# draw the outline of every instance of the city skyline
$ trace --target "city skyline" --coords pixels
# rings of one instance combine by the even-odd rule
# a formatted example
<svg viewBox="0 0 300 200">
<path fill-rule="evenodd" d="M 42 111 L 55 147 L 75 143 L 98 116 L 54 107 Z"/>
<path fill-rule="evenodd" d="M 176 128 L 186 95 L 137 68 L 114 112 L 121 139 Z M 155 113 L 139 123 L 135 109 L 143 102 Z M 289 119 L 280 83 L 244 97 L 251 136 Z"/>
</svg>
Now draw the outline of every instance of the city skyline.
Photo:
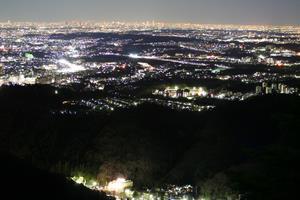
<svg viewBox="0 0 300 200">
<path fill-rule="evenodd" d="M 72 0 L 61 0 L 63 1 L 54 0 L 50 2 L 43 0 L 30 0 L 26 1 L 14 0 L 8 1 L 4 0 L 0 0 L 0 21 L 21 21 L 44 22 L 71 21 L 75 20 L 86 21 L 118 21 L 131 22 L 152 21 L 193 23 L 216 24 L 263 24 L 286 25 L 299 25 L 300 15 L 297 10 L 300 8 L 300 2 L 295 0 L 282 1 L 276 0 L 264 0 L 260 1 L 256 0 L 249 2 L 242 0 L 224 0 L 226 1 L 214 0 L 211 1 L 205 0 L 198 1 L 194 0 L 189 0 L 182 2 L 177 0 L 173 1 L 169 0 L 160 1 L 156 0 L 147 1 L 143 0 L 138 1 L 134 0 L 121 1 L 117 0 L 107 1 L 86 0 L 88 1 Z"/>
</svg>

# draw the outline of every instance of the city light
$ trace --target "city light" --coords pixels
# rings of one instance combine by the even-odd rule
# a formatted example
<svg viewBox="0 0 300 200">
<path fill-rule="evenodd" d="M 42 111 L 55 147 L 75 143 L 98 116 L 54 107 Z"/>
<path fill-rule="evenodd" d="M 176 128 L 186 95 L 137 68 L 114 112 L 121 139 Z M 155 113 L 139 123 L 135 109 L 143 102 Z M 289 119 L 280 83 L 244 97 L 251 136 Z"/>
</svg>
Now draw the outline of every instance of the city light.
<svg viewBox="0 0 300 200">
<path fill-rule="evenodd" d="M 20 180 L 24 173 L 33 178 L 33 184 L 10 184 L 5 180 L 6 185 L 21 195 L 38 196 L 40 192 L 51 199 L 65 199 L 87 197 L 109 200 L 235 200 L 279 198 L 299 195 L 293 184 L 300 176 L 300 171 L 294 166 L 300 156 L 296 138 L 299 129 L 300 111 L 300 26 L 295 19 L 289 19 L 291 14 L 299 20 L 299 8 L 287 1 L 250 4 L 223 2 L 188 1 L 180 5 L 174 1 L 157 2 L 154 6 L 149 2 L 111 1 L 107 3 L 99 1 L 82 1 L 82 8 L 70 0 L 57 3 L 42 1 L 35 5 L 33 0 L 1 4 L 1 20 L 12 19 L 7 22 L 0 22 L 0 79 L 1 147 L 4 151 L 4 171 L 7 180 Z M 137 22 L 102 22 L 83 20 L 94 16 L 101 18 L 100 14 L 126 20 L 133 17 Z M 61 22 L 14 22 L 24 16 L 41 20 L 49 18 L 61 20 Z M 223 23 L 234 18 L 229 25 L 195 24 L 193 20 L 207 20 L 214 22 L 218 17 Z M 167 17 L 167 21 L 186 20 L 191 22 L 174 23 L 149 21 L 139 22 L 148 15 L 157 20 Z M 239 21 L 259 23 L 277 23 L 277 25 L 237 25 Z M 152 12 L 143 12 L 152 8 L 159 8 Z M 168 7 L 178 12 L 166 12 Z M 58 8 L 53 16 L 52 8 Z M 82 19 L 72 21 L 74 17 Z"/>
<path fill-rule="evenodd" d="M 106 190 L 110 192 L 119 193 L 124 192 L 126 188 L 131 187 L 132 187 L 133 183 L 132 182 L 127 180 L 123 178 L 119 178 L 117 179 L 112 181 L 108 183 L 109 184 L 105 187 L 105 191 Z"/>
<path fill-rule="evenodd" d="M 137 54 L 131 54 L 133 53 L 129 54 L 129 57 L 133 59 L 137 59 L 142 58 Z"/>
<path fill-rule="evenodd" d="M 65 59 L 62 59 L 58 60 L 58 63 L 64 67 L 58 70 L 56 70 L 60 73 L 73 73 L 83 71 L 86 69 L 83 66 L 74 64 Z"/>
<path fill-rule="evenodd" d="M 92 184 L 93 187 L 95 187 L 99 184 L 95 181 L 93 181 Z"/>
<path fill-rule="evenodd" d="M 84 177 L 80 176 L 79 177 L 75 176 L 74 177 L 70 178 L 78 184 L 85 184 L 85 180 Z"/>
</svg>

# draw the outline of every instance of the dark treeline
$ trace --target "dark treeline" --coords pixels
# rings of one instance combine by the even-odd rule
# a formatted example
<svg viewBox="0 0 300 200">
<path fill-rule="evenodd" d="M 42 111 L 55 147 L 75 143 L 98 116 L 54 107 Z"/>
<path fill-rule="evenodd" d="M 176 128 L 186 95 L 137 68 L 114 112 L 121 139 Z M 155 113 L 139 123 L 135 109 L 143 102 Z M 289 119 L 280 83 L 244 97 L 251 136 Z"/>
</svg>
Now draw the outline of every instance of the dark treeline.
<svg viewBox="0 0 300 200">
<path fill-rule="evenodd" d="M 231 191 L 237 191 L 247 195 L 249 199 L 282 199 L 297 193 L 296 186 L 300 177 L 299 168 L 300 150 L 299 152 L 300 101 L 299 97 L 291 96 L 272 96 L 258 97 L 247 101 L 221 104 L 213 111 L 198 113 L 173 111 L 159 106 L 148 104 L 126 110 L 121 110 L 111 113 L 95 113 L 72 115 L 63 115 L 51 114 L 50 110 L 61 109 L 61 101 L 73 98 L 72 92 L 68 91 L 60 92 L 60 95 L 55 95 L 52 87 L 40 86 L 32 87 L 14 87 L 0 88 L 0 112 L 1 122 L 0 131 L 1 151 L 8 152 L 31 163 L 40 168 L 68 176 L 77 174 L 97 178 L 100 182 L 104 183 L 119 176 L 124 176 L 134 181 L 135 186 L 139 188 L 163 185 L 167 183 L 186 184 L 192 184 L 199 187 L 199 191 L 210 193 L 213 189 L 220 187 L 219 193 Z"/>
<path fill-rule="evenodd" d="M 19 159 L 15 157 L 8 154 L 0 154 L 1 165 L 0 169 L 2 173 L 1 180 L 2 178 L 1 194 L 4 198 L 11 199 L 41 199 L 45 200 L 62 199 L 87 200 L 112 200 L 115 198 L 108 197 L 103 193 L 92 191 L 86 188 L 82 185 L 75 184 L 73 181 L 67 179 L 63 176 L 38 169 L 32 166 L 27 162 Z"/>
</svg>

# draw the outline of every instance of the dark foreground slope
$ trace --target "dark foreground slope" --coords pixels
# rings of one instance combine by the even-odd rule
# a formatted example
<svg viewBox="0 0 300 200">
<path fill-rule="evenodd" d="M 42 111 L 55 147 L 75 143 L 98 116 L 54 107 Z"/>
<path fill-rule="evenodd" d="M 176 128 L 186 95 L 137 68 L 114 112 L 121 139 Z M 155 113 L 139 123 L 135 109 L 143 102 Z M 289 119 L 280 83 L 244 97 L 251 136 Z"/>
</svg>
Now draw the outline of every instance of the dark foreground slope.
<svg viewBox="0 0 300 200">
<path fill-rule="evenodd" d="M 300 115 L 300 98 L 291 96 L 267 96 L 263 97 L 259 97 L 243 102 L 225 105 L 219 107 L 212 112 L 205 114 L 206 118 L 205 124 L 197 136 L 196 142 L 185 153 L 169 174 L 170 180 L 195 180 L 200 187 L 204 185 L 212 191 L 216 186 L 225 185 L 242 193 L 247 194 L 247 199 L 284 199 L 288 197 L 292 198 L 298 195 L 297 185 L 300 180 Z"/>
<path fill-rule="evenodd" d="M 49 112 L 61 108 L 61 102 L 82 94 L 62 93 L 54 96 L 54 88 L 35 86 L 23 88 L 0 88 L 0 115 L 1 119 L 0 134 L 1 149 L 29 161 L 40 168 L 70 176 L 78 173 L 96 178 L 101 182 L 111 180 L 121 175 L 133 180 L 136 187 L 149 187 L 168 183 L 185 184 L 192 184 L 198 186 L 200 192 L 215 193 L 215 188 L 222 188 L 217 192 L 226 194 L 229 190 L 247 194 L 248 199 L 282 199 L 293 196 L 298 192 L 296 186 L 300 179 L 299 165 L 300 161 L 300 126 L 300 98 L 296 96 L 270 96 L 258 97 L 242 102 L 227 103 L 219 106 L 213 111 L 199 113 L 179 112 L 153 105 L 142 105 L 136 108 L 125 110 L 118 110 L 112 113 L 95 113 L 71 115 L 59 115 Z"/>
<path fill-rule="evenodd" d="M 103 193 L 92 191 L 86 188 L 71 181 L 60 175 L 55 174 L 40 170 L 21 160 L 9 155 L 1 154 L 0 156 L 1 164 L 0 169 L 2 173 L 1 178 L 1 196 L 7 199 L 41 199 L 45 200 L 64 199 L 91 200 L 106 200 L 113 199 L 108 197 Z"/>
</svg>

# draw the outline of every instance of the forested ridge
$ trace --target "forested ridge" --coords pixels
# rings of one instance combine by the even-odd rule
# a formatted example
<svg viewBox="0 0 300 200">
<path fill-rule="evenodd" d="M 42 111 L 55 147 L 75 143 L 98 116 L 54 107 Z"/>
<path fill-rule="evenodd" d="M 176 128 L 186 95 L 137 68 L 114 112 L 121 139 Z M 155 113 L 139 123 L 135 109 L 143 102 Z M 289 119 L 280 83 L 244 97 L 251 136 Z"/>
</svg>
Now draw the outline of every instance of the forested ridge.
<svg viewBox="0 0 300 200">
<path fill-rule="evenodd" d="M 76 115 L 61 115 L 50 111 L 62 109 L 62 101 L 88 94 L 79 94 L 73 95 L 74 91 L 61 91 L 59 96 L 54 94 L 54 88 L 46 86 L 33 86 L 29 87 L 1 87 L 0 92 L 0 114 L 1 122 L 0 131 L 1 151 L 25 160 L 41 169 L 69 176 L 80 174 L 89 177 L 94 177 L 104 183 L 121 175 L 133 181 L 136 188 L 141 188 L 171 184 L 191 184 L 211 193 L 211 188 L 217 185 L 225 185 L 221 190 L 232 190 L 247 194 L 250 199 L 281 199 L 297 193 L 296 185 L 300 178 L 299 167 L 300 151 L 299 147 L 300 109 L 300 98 L 295 96 L 266 96 L 253 98 L 246 101 L 222 104 L 212 111 L 206 111 L 200 113 L 177 111 L 151 104 L 144 104 L 134 108 L 120 110 L 110 113 L 99 112 L 89 113 L 80 112 Z"/>
</svg>

